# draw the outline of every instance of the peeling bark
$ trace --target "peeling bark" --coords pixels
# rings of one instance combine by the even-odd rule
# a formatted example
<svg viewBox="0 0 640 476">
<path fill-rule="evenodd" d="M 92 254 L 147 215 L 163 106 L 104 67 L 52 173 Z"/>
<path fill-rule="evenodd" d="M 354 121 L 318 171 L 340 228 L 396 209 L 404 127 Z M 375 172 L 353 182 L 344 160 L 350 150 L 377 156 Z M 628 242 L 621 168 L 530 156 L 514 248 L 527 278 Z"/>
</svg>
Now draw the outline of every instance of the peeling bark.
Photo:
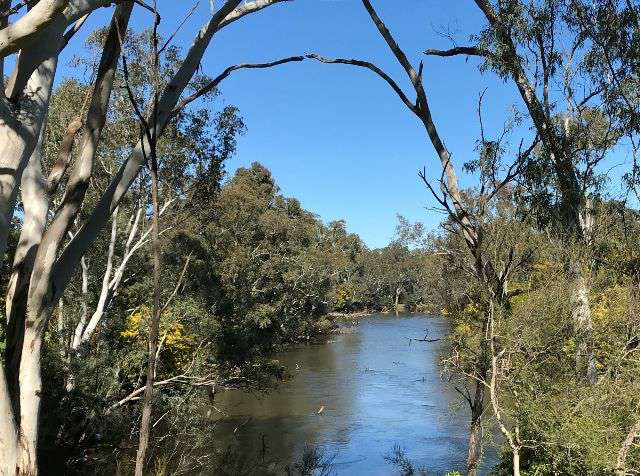
<svg viewBox="0 0 640 476">
<path fill-rule="evenodd" d="M 48 204 L 45 181 L 42 172 L 41 158 L 44 130 L 42 130 L 38 144 L 33 153 L 22 177 L 21 188 L 22 199 L 24 203 L 24 219 L 14 258 L 11 276 L 8 283 L 5 304 L 7 320 L 7 345 L 5 355 L 6 366 L 8 370 L 10 379 L 8 383 L 12 399 L 12 407 L 17 411 L 19 407 L 18 400 L 18 369 L 21 356 L 25 322 L 28 288 L 38 246 L 41 240 L 46 223 Z"/>
<path fill-rule="evenodd" d="M 591 311 L 588 298 L 589 289 L 582 271 L 580 263 L 576 260 L 572 260 L 569 265 L 569 277 L 571 281 L 571 291 L 572 317 L 574 325 L 574 333 L 576 337 L 576 368 L 578 375 L 584 376 L 590 384 L 595 384 L 597 377 L 596 361 L 594 352 L 592 346 L 592 332 L 593 328 Z"/>
<path fill-rule="evenodd" d="M 22 174 L 36 146 L 39 135 L 47 113 L 50 96 L 57 66 L 57 58 L 59 49 L 57 45 L 60 40 L 63 29 L 50 32 L 51 36 L 47 38 L 50 45 L 44 45 L 39 53 L 45 58 L 33 73 L 28 81 L 22 98 L 17 105 L 5 99 L 0 102 L 0 256 L 5 254 L 10 223 L 12 219 L 18 191 L 17 185 L 21 179 Z"/>
<path fill-rule="evenodd" d="M 107 40 L 99 68 L 93 97 L 85 129 L 83 149 L 71 175 L 63 202 L 53 221 L 43 236 L 37 249 L 29 286 L 24 325 L 24 337 L 21 343 L 15 342 L 16 348 L 21 347 L 18 376 L 19 394 L 13 399 L 19 403 L 14 410 L 19 416 L 18 467 L 26 474 L 37 474 L 37 448 L 41 390 L 41 351 L 43 334 L 55 303 L 51 298 L 53 291 L 50 287 L 50 272 L 65 234 L 76 216 L 83 198 L 91 171 L 98 139 L 102 128 L 119 54 L 119 45 L 113 31 L 111 43 Z M 131 13 L 132 3 L 118 5 L 114 17 L 114 23 L 122 21 L 121 27 L 125 26 Z M 58 43 L 50 46 L 52 67 L 46 62 L 42 65 L 50 67 L 48 95 L 49 95 L 59 49 L 59 42 L 62 37 L 60 32 Z M 15 369 L 15 361 L 7 369 Z M 46 113 L 46 107 L 42 107 L 42 113 Z M 115 30 L 113 23 L 111 30 Z"/>
</svg>

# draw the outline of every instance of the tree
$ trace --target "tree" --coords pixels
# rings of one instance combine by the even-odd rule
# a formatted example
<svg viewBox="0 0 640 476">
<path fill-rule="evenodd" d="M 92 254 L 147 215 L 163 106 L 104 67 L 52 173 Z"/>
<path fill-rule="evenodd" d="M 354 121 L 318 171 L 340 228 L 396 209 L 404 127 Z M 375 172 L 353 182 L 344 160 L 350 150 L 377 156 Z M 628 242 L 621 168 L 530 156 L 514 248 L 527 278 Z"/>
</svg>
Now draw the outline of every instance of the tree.
<svg viewBox="0 0 640 476">
<path fill-rule="evenodd" d="M 490 25 L 477 36 L 478 43 L 474 46 L 441 50 L 427 50 L 425 54 L 434 56 L 475 55 L 484 59 L 482 68 L 494 70 L 499 76 L 512 79 L 526 107 L 543 149 L 536 155 L 544 157 L 545 163 L 537 172 L 547 173 L 551 169 L 554 179 L 554 185 L 560 196 L 558 221 L 561 225 L 563 236 L 571 242 L 588 245 L 593 225 L 593 213 L 589 191 L 593 190 L 595 170 L 619 136 L 606 114 L 594 113 L 587 105 L 603 91 L 599 87 L 586 92 L 583 97 L 577 98 L 574 93 L 579 87 L 580 77 L 571 65 L 584 40 L 583 36 L 577 35 L 571 39 L 572 45 L 566 53 L 558 50 L 560 44 L 556 40 L 562 33 L 562 2 L 547 1 L 540 4 L 518 1 L 499 3 L 496 8 L 487 0 L 476 0 L 476 4 Z M 592 322 L 589 305 L 587 279 L 584 275 L 580 258 L 575 256 L 566 263 L 574 278 L 572 282 L 576 335 L 580 336 L 581 343 L 576 352 L 576 364 L 579 371 L 592 384 L 596 378 L 595 356 L 590 346 Z M 556 76 L 563 84 L 566 112 L 559 112 L 550 87 Z M 604 126 L 604 134 L 588 136 L 587 131 L 593 130 L 594 119 L 601 119 Z M 534 183 L 539 176 L 534 172 Z M 532 72 L 527 74 L 527 64 Z"/>
</svg>

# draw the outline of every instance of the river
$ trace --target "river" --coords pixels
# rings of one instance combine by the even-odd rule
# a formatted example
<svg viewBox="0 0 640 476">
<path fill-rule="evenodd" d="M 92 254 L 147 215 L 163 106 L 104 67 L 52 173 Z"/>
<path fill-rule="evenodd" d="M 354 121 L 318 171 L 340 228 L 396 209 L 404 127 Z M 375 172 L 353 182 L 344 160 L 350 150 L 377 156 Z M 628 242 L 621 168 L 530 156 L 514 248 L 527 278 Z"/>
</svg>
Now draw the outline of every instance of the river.
<svg viewBox="0 0 640 476">
<path fill-rule="evenodd" d="M 463 472 L 466 455 L 469 412 L 451 385 L 441 380 L 439 360 L 445 348 L 449 324 L 444 319 L 418 315 L 398 316 L 371 316 L 360 320 L 354 332 L 334 336 L 325 344 L 299 347 L 278 355 L 280 362 L 289 368 L 292 378 L 267 395 L 252 395 L 236 391 L 224 392 L 216 398 L 218 407 L 225 415 L 220 415 L 215 432 L 220 437 L 235 441 L 246 457 L 290 461 L 299 456 L 306 445 L 314 445 L 333 458 L 332 475 L 386 475 L 398 473 L 385 459 L 398 444 L 417 467 L 424 467 L 429 475 L 438 475 L 455 470 Z M 431 339 L 442 339 L 435 342 L 409 342 L 409 338 L 422 339 L 427 328 Z M 486 459 L 495 460 L 495 454 L 489 454 Z M 480 474 L 487 474 L 487 463 Z"/>
</svg>

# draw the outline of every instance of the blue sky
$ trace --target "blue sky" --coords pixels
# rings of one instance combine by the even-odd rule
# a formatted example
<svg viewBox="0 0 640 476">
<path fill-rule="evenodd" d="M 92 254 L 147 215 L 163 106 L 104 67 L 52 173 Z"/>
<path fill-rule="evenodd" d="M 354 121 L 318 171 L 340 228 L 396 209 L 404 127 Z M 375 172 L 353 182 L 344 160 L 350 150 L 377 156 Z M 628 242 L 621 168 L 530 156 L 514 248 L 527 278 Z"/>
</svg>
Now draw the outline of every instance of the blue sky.
<svg viewBox="0 0 640 476">
<path fill-rule="evenodd" d="M 284 194 L 297 197 L 304 207 L 316 213 L 324 220 L 344 218 L 350 231 L 358 233 L 370 247 L 384 246 L 392 237 L 398 212 L 433 229 L 442 216 L 430 208 L 435 204 L 416 174 L 424 165 L 434 178 L 438 176 L 436 157 L 423 129 L 388 86 L 372 73 L 361 68 L 305 62 L 281 66 L 270 70 L 238 71 L 221 84 L 222 101 L 239 107 L 248 127 L 248 133 L 240 139 L 238 154 L 228 165 L 229 172 L 258 160 L 272 171 Z M 476 111 L 478 94 L 485 89 L 485 127 L 490 134 L 499 132 L 512 104 L 522 107 L 513 85 L 501 81 L 491 74 L 481 75 L 474 59 L 456 58 L 424 58 L 420 52 L 427 48 L 446 48 L 452 45 L 438 31 L 449 30 L 460 44 L 466 44 L 470 33 L 478 31 L 483 23 L 476 6 L 471 0 L 373 0 L 374 6 L 414 64 L 425 59 L 424 75 L 434 118 L 446 143 L 458 165 L 472 158 L 479 131 Z M 370 20 L 359 0 L 297 0 L 274 6 L 236 22 L 216 36 L 202 63 L 203 72 L 213 76 L 229 65 L 244 62 L 261 62 L 308 52 L 370 60 L 386 70 L 411 92 L 403 74 Z M 192 6 L 192 2 L 159 0 L 158 5 L 163 17 L 161 29 L 167 37 Z M 201 0 L 199 7 L 176 37 L 176 44 L 187 48 L 195 32 L 208 16 L 208 1 Z M 80 38 L 65 52 L 59 77 L 74 73 L 67 64 L 68 58 L 79 51 L 82 43 Z M 136 29 L 150 24 L 150 15 L 138 7 L 132 22 Z M 111 11 L 103 9 L 91 18 L 88 29 L 107 23 Z M 463 186 L 472 184 L 471 177 L 462 176 Z"/>
</svg>

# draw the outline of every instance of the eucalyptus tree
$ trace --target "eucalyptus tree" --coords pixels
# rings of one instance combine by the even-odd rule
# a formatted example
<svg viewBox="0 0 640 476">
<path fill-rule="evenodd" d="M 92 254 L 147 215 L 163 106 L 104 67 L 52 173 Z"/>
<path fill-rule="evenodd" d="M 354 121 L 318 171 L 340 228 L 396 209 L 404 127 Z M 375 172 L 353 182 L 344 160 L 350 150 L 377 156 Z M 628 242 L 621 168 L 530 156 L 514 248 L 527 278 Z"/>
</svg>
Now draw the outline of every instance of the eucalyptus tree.
<svg viewBox="0 0 640 476">
<path fill-rule="evenodd" d="M 631 151 L 632 159 L 631 170 L 623 177 L 627 180 L 628 189 L 638 197 L 639 172 L 638 155 L 640 148 L 640 98 L 637 93 L 640 77 L 640 5 L 635 0 L 602 0 L 595 2 L 576 0 L 570 2 L 570 15 L 567 15 L 567 20 L 574 31 L 584 39 L 585 58 L 582 65 L 591 80 L 602 92 L 602 101 L 607 113 L 617 121 L 622 135 L 626 138 Z M 640 434 L 640 419 L 636 419 L 630 426 L 618 452 L 616 474 L 627 474 L 627 461 L 632 450 L 634 442 Z M 633 285 L 637 287 L 637 276 L 633 277 Z"/>
<path fill-rule="evenodd" d="M 575 330 L 579 343 L 576 353 L 576 364 L 579 372 L 592 384 L 596 378 L 596 360 L 591 344 L 592 317 L 589 305 L 589 283 L 584 269 L 589 265 L 588 256 L 595 216 L 592 202 L 601 190 L 602 178 L 597 168 L 622 134 L 606 108 L 602 108 L 602 86 L 586 80 L 583 67 L 585 36 L 574 31 L 566 19 L 572 15 L 569 2 L 547 0 L 540 2 L 513 0 L 494 3 L 487 0 L 475 0 L 476 5 L 487 21 L 487 27 L 472 37 L 476 42 L 470 46 L 457 46 L 447 50 L 425 50 L 426 55 L 448 57 L 459 55 L 476 56 L 482 59 L 481 70 L 492 70 L 501 77 L 512 80 L 525 106 L 540 144 L 524 168 L 521 181 L 532 192 L 529 196 L 539 207 L 533 210 L 550 216 L 551 224 L 558 224 L 565 241 L 578 245 L 579 252 L 566 263 L 567 270 L 573 277 L 571 285 Z"/>
<path fill-rule="evenodd" d="M 13 22 L 6 21 L 7 14 L 19 12 L 23 4 L 12 7 L 11 2 L 2 2 L 8 7 L 0 34 L 0 58 L 20 52 L 0 102 L 0 163 L 2 170 L 0 181 L 0 250 L 4 253 L 20 184 L 24 207 L 24 215 L 6 302 L 8 320 L 6 362 L 0 369 L 0 458 L 3 474 L 38 474 L 37 448 L 42 381 L 40 372 L 43 340 L 53 310 L 76 271 L 82 258 L 105 226 L 145 164 L 145 152 L 149 146 L 149 138 L 136 138 L 129 153 L 92 210 L 83 211 L 87 217 L 71 239 L 67 232 L 79 217 L 95 167 L 96 153 L 103 131 L 123 39 L 134 2 L 120 2 L 116 7 L 97 70 L 86 116 L 70 125 L 67 138 L 60 150 L 60 159 L 48 174 L 42 171 L 40 158 L 44 127 L 48 114 L 50 98 L 60 52 L 81 27 L 88 14 L 100 7 L 107 7 L 113 2 L 98 0 L 48 0 L 39 2 Z M 245 3 L 240 0 L 229 0 L 213 12 L 196 36 L 184 60 L 158 94 L 157 115 L 148 110 L 151 138 L 159 137 L 176 114 L 186 105 L 177 103 L 193 78 L 214 35 L 223 28 L 248 14 L 261 10 L 283 0 L 261 0 Z M 48 196 L 66 176 L 64 192 L 58 204 Z M 81 134 L 77 158 L 70 164 L 73 137 L 77 133 Z M 144 2 L 135 2 L 141 8 L 150 9 Z"/>
</svg>

